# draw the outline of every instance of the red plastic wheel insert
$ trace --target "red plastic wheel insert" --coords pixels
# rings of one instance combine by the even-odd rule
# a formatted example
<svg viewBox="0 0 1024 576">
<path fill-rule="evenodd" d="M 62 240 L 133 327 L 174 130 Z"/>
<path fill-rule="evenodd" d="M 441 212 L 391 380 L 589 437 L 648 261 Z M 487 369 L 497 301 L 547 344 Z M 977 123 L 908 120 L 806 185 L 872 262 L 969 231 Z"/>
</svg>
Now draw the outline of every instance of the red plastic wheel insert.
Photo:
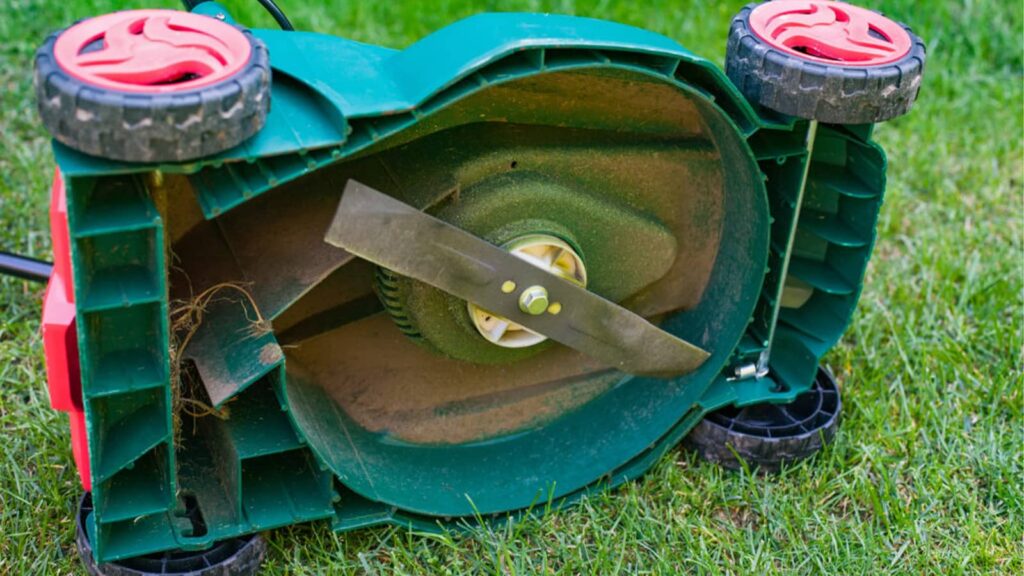
<svg viewBox="0 0 1024 576">
<path fill-rule="evenodd" d="M 231 76 L 243 68 L 249 60 L 252 48 L 244 34 L 233 26 L 206 16 L 171 10 L 135 10 L 108 14 L 86 20 L 67 29 L 55 40 L 54 53 L 57 64 L 71 76 L 83 82 L 111 90 L 141 93 L 164 93 L 190 90 L 214 84 Z"/>
<path fill-rule="evenodd" d="M 875 12 L 837 1 L 815 0 L 775 0 L 757 6 L 750 14 L 749 21 L 752 32 L 777 50 L 812 61 L 849 66 L 875 66 L 895 62 L 908 54 L 913 46 L 910 36 L 901 25 Z"/>
</svg>

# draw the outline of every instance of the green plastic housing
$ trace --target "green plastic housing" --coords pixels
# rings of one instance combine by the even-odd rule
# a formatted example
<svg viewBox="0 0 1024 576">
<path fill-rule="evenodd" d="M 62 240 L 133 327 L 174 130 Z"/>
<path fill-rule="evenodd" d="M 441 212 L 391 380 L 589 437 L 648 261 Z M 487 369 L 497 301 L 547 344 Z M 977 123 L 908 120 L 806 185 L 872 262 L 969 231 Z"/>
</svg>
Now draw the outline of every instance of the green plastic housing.
<svg viewBox="0 0 1024 576">
<path fill-rule="evenodd" d="M 569 504 L 585 493 L 637 477 L 680 440 L 707 412 L 726 405 L 790 401 L 810 386 L 821 357 L 839 340 L 854 311 L 873 244 L 885 183 L 885 156 L 871 139 L 872 126 L 819 125 L 812 151 L 807 146 L 810 124 L 751 108 L 716 66 L 663 37 L 631 28 L 593 20 L 523 14 L 479 16 L 453 25 L 400 52 L 315 34 L 254 31 L 268 44 L 274 69 L 273 108 L 265 128 L 251 141 L 218 156 L 180 165 L 142 166 L 91 158 L 55 144 L 57 160 L 66 181 L 83 396 L 87 422 L 95 510 L 87 523 L 98 561 L 109 561 L 174 548 L 199 549 L 223 538 L 313 520 L 330 520 L 338 531 L 388 522 L 435 530 L 444 521 L 373 501 L 349 489 L 315 452 L 289 409 L 284 361 L 252 369 L 244 389 L 232 391 L 230 418 L 203 418 L 201 430 L 176 446 L 173 430 L 167 254 L 164 222 L 150 190 L 154 172 L 187 175 L 206 219 L 214 219 L 288 182 L 375 149 L 381 143 L 411 131 L 422 121 L 485 87 L 554 71 L 593 69 L 627 70 L 680 88 L 719 112 L 746 143 L 746 152 L 760 171 L 771 220 L 767 266 L 753 316 L 731 320 L 747 324 L 743 338 L 690 398 L 691 407 L 649 447 L 593 484 L 555 498 L 555 505 Z M 736 379 L 735 368 L 756 363 L 767 346 L 776 309 L 778 320 L 768 376 Z M 787 284 L 802 294 L 800 306 L 779 308 Z M 780 274 L 787 251 L 792 253 L 786 278 Z M 560 455 L 566 468 L 574 466 L 570 455 Z M 194 522 L 197 504 L 204 521 Z"/>
</svg>

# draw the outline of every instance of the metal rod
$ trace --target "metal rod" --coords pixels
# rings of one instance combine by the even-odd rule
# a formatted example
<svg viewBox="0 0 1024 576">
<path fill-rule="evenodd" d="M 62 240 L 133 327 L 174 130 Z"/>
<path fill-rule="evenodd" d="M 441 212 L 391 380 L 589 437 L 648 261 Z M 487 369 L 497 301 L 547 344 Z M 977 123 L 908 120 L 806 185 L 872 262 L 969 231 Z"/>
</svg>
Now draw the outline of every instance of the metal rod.
<svg viewBox="0 0 1024 576">
<path fill-rule="evenodd" d="M 48 281 L 53 267 L 51 263 L 1 251 L 0 252 L 0 274 L 13 276 L 32 281 L 44 283 Z"/>
<path fill-rule="evenodd" d="M 789 229 L 783 257 L 775 299 L 772 309 L 766 348 L 760 355 L 757 364 L 756 377 L 762 377 L 768 374 L 769 368 L 769 363 L 777 326 L 785 283 L 787 277 L 807 183 L 818 126 L 818 121 L 812 120 L 809 124 L 806 140 L 807 155 L 798 194 L 795 203 L 792 221 Z"/>
</svg>

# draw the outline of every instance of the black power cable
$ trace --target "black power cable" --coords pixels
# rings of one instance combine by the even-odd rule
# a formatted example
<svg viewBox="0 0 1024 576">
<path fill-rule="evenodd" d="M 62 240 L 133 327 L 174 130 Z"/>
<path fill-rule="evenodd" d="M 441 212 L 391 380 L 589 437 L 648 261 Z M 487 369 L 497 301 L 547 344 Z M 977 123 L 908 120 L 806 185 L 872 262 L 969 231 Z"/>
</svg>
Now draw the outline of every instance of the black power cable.
<svg viewBox="0 0 1024 576">
<path fill-rule="evenodd" d="M 286 16 L 273 0 L 257 0 L 270 14 L 281 28 L 286 31 L 294 31 L 294 27 Z"/>
<path fill-rule="evenodd" d="M 268 12 L 282 29 L 288 31 L 294 31 L 294 27 L 288 18 L 273 0 L 257 0 Z M 190 11 L 194 10 L 197 6 L 209 0 L 182 0 L 184 7 Z"/>
<path fill-rule="evenodd" d="M 0 274 L 14 276 L 28 280 L 44 283 L 48 281 L 53 268 L 52 264 L 44 261 L 37 260 L 23 256 L 0 251 Z"/>
</svg>

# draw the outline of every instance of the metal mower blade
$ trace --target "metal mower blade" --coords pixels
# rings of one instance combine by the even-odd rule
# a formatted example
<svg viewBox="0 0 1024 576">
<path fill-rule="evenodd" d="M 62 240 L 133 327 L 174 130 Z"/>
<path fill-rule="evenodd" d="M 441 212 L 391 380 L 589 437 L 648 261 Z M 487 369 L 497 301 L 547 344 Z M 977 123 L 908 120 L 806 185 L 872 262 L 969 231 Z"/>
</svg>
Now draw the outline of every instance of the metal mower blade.
<svg viewBox="0 0 1024 576">
<path fill-rule="evenodd" d="M 676 376 L 694 371 L 710 356 L 708 352 L 657 327 L 638 315 L 585 289 L 556 277 L 525 262 L 492 244 L 391 197 L 353 180 L 349 180 L 333 221 L 325 237 L 326 242 L 395 272 L 421 281 L 486 309 L 627 373 L 657 376 Z M 551 304 L 546 311 L 524 312 L 520 300 L 524 290 L 543 287 Z"/>
</svg>

